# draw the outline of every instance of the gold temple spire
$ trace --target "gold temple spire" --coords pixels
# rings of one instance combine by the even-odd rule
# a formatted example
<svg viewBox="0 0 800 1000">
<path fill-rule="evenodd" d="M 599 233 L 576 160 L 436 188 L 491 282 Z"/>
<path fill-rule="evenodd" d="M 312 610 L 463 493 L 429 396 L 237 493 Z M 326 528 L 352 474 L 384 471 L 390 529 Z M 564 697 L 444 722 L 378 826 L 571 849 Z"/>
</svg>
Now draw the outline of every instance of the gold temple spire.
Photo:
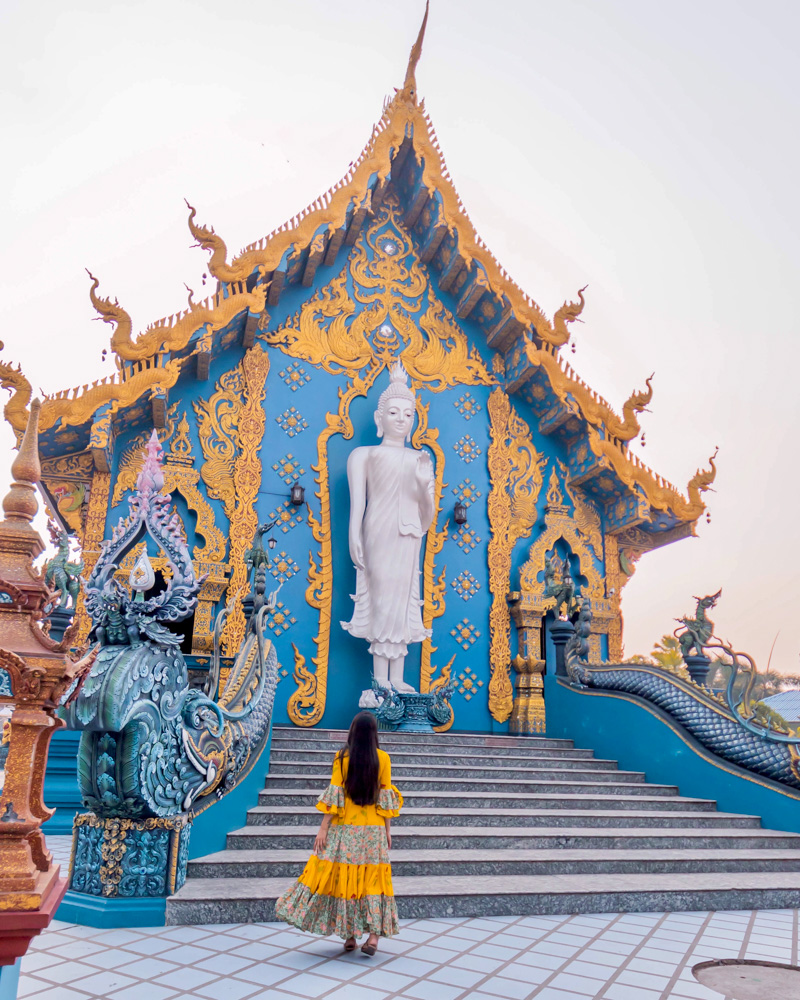
<svg viewBox="0 0 800 1000">
<path fill-rule="evenodd" d="M 417 98 L 415 72 L 421 55 L 423 42 L 426 28 L 429 10 L 429 0 L 426 0 L 426 5 L 424 17 L 416 40 L 411 50 L 408 63 L 402 94 L 413 103 L 417 104 Z"/>
<path fill-rule="evenodd" d="M 41 469 L 38 451 L 38 422 L 41 403 L 38 398 L 31 403 L 27 426 L 17 455 L 11 467 L 12 483 L 9 491 L 4 498 L 2 504 L 6 520 L 31 522 L 36 515 L 38 508 L 35 487 L 41 477 Z"/>
</svg>

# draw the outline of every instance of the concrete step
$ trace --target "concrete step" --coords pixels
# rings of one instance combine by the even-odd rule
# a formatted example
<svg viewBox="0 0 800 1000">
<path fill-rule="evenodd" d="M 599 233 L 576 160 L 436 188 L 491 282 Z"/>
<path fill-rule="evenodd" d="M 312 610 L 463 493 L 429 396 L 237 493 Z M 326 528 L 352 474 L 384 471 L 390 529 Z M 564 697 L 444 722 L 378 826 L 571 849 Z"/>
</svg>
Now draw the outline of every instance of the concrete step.
<svg viewBox="0 0 800 1000">
<path fill-rule="evenodd" d="M 398 782 L 406 777 L 442 776 L 488 778 L 493 777 L 512 779 L 516 778 L 539 777 L 572 780 L 594 780 L 644 781 L 643 772 L 618 771 L 614 762 L 596 761 L 558 762 L 537 760 L 521 763 L 507 763 L 515 758 L 503 758 L 502 762 L 489 761 L 483 764 L 471 761 L 467 758 L 423 758 L 420 762 L 414 763 L 399 761 L 393 755 L 392 762 L 392 775 Z M 288 773 L 305 773 L 330 777 L 332 762 L 271 761 L 269 773 L 276 776 Z"/>
<path fill-rule="evenodd" d="M 555 852 L 533 848 L 502 849 L 391 850 L 392 877 L 454 875 L 521 875 L 618 873 L 633 874 L 676 872 L 755 872 L 800 871 L 800 850 L 763 850 L 752 852 L 728 849 L 690 850 L 649 850 L 643 858 L 641 850 L 588 850 L 562 849 Z M 189 878 L 240 878 L 299 877 L 308 859 L 308 851 L 279 849 L 226 850 L 189 862 Z"/>
<path fill-rule="evenodd" d="M 403 743 L 391 749 L 392 760 L 396 757 L 416 757 L 421 755 L 425 760 L 465 756 L 477 759 L 488 759 L 493 762 L 509 758 L 525 761 L 542 759 L 553 760 L 580 760 L 589 761 L 595 759 L 593 751 L 589 750 L 573 749 L 509 747 L 503 748 L 461 747 L 452 746 L 447 750 L 440 750 L 433 746 L 421 746 L 411 743 Z M 299 758 L 320 760 L 329 765 L 339 748 L 325 743 L 312 747 L 298 746 L 295 741 L 276 739 L 272 739 L 272 757 L 278 759 L 289 759 L 287 755 Z"/>
<path fill-rule="evenodd" d="M 530 779 L 464 778 L 398 776 L 393 774 L 393 778 L 403 794 L 407 791 L 496 791 L 501 794 L 507 792 L 586 794 L 636 794 L 648 796 L 677 796 L 678 787 L 630 781 L 604 781 L 599 778 L 587 781 L 534 778 Z M 297 774 L 271 774 L 266 777 L 265 787 L 285 789 L 292 788 L 324 790 L 330 779 L 330 773 L 313 775 L 304 772 Z"/>
<path fill-rule="evenodd" d="M 764 849 L 781 850 L 800 850 L 800 836 L 756 827 L 676 827 L 644 826 L 639 815 L 635 821 L 640 825 L 595 827 L 565 826 L 463 826 L 441 827 L 430 825 L 392 827 L 393 848 L 398 849 L 470 849 L 532 847 L 555 850 L 574 848 L 583 850 L 618 849 L 649 850 L 654 849 L 736 849 L 747 851 Z M 318 829 L 316 825 L 248 825 L 228 834 L 227 845 L 228 850 L 251 849 L 280 849 L 310 851 Z"/>
<path fill-rule="evenodd" d="M 574 749 L 574 741 L 534 736 L 522 736 L 494 735 L 458 732 L 438 734 L 380 733 L 380 746 L 388 752 L 400 744 L 408 744 L 412 747 L 435 746 L 440 752 L 449 753 L 455 747 L 481 747 L 496 750 L 507 748 L 517 752 L 523 748 Z M 273 727 L 273 740 L 286 740 L 298 744 L 312 744 L 320 746 L 333 746 L 334 752 L 346 742 L 347 732 L 343 730 L 303 730 L 292 727 Z"/>
<path fill-rule="evenodd" d="M 555 795 L 495 792 L 464 792 L 442 791 L 432 793 L 415 791 L 403 791 L 405 808 L 411 807 L 447 810 L 452 808 L 487 809 L 522 809 L 526 808 L 542 810 L 565 809 L 587 809 L 643 810 L 647 809 L 707 812 L 715 813 L 717 804 L 712 800 L 678 797 L 635 795 L 595 795 L 565 794 Z M 314 808 L 319 797 L 318 790 L 302 789 L 282 789 L 267 787 L 259 792 L 258 805 L 269 807 L 291 807 L 296 810 Z"/>
<path fill-rule="evenodd" d="M 462 916 L 623 912 L 661 912 L 793 908 L 800 892 L 800 872 L 765 872 L 705 873 L 677 873 L 538 875 L 519 876 L 476 875 L 400 877 L 393 879 L 400 917 L 425 918 L 440 916 Z M 254 922 L 275 920 L 274 901 L 291 883 L 291 879 L 191 878 L 167 903 L 166 924 Z"/>
<path fill-rule="evenodd" d="M 456 766 L 460 767 L 502 769 L 541 769 L 618 770 L 617 761 L 598 759 L 591 757 L 575 757 L 548 751 L 540 751 L 535 754 L 497 757 L 485 751 L 480 754 L 449 754 L 419 750 L 415 752 L 403 751 L 392 751 L 391 758 L 393 770 L 403 766 L 436 765 L 442 767 Z M 287 748 L 278 750 L 273 747 L 271 753 L 271 768 L 278 764 L 285 766 L 312 766 L 331 769 L 334 754 L 329 751 Z"/>
<path fill-rule="evenodd" d="M 584 809 L 566 808 L 553 810 L 518 808 L 431 808 L 408 806 L 392 822 L 392 829 L 423 825 L 445 829 L 454 826 L 487 827 L 493 828 L 508 825 L 532 827 L 628 827 L 632 826 L 647 827 L 712 829 L 719 828 L 760 829 L 760 820 L 756 816 L 720 813 L 672 810 L 666 811 L 629 809 L 623 810 L 605 810 L 591 807 Z M 247 811 L 247 824 L 255 826 L 307 826 L 320 823 L 321 815 L 315 808 L 288 806 L 259 805 Z"/>
</svg>

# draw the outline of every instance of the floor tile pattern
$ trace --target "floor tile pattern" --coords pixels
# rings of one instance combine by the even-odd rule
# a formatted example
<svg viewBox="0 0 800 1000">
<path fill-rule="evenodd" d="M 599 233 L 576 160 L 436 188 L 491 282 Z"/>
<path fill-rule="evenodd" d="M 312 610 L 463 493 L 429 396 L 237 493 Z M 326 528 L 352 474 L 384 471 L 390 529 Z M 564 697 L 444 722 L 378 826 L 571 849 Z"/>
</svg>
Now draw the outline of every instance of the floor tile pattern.
<svg viewBox="0 0 800 1000">
<path fill-rule="evenodd" d="M 699 985 L 690 973 L 693 964 L 713 958 L 747 958 L 798 964 L 798 910 L 764 911 L 616 914 L 530 917 L 458 918 L 401 921 L 400 936 L 383 942 L 375 959 L 344 953 L 338 939 L 318 939 L 277 923 L 101 930 L 57 922 L 36 940 L 23 961 L 19 997 L 43 1000 L 273 1000 L 611 1000 L 722 1000 L 721 995 Z"/>
</svg>

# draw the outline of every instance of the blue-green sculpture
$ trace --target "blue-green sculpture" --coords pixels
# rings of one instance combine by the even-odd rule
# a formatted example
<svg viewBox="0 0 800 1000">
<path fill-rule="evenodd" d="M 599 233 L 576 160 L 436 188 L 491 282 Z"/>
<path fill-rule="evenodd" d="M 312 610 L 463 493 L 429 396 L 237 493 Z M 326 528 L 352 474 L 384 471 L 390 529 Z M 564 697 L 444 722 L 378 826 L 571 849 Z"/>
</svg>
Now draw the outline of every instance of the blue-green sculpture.
<svg viewBox="0 0 800 1000">
<path fill-rule="evenodd" d="M 685 661 L 694 648 L 696 656 L 704 656 L 704 648 L 710 641 L 713 635 L 714 623 L 708 618 L 707 611 L 715 607 L 722 592 L 720 589 L 717 593 L 700 598 L 694 598 L 697 602 L 696 616 L 692 618 L 687 616 L 677 619 L 681 627 L 674 632 L 680 643 L 681 653 Z"/>
<path fill-rule="evenodd" d="M 695 682 L 651 663 L 590 664 L 588 660 L 592 615 L 589 600 L 582 600 L 578 620 L 565 651 L 567 673 L 572 682 L 580 686 L 624 692 L 642 698 L 673 718 L 698 742 L 722 758 L 745 769 L 793 788 L 800 788 L 800 735 L 776 728 L 773 719 L 766 716 L 752 696 L 758 673 L 750 655 L 738 652 L 712 635 L 713 626 L 700 638 L 699 655 L 706 649 L 720 650 L 731 664 L 729 677 L 724 699 L 719 698 Z M 719 594 L 703 600 L 716 600 Z"/>
<path fill-rule="evenodd" d="M 201 581 L 194 572 L 181 521 L 163 490 L 160 444 L 153 432 L 127 518 L 120 521 L 102 551 L 86 586 L 86 604 L 100 649 L 90 674 L 64 715 L 69 727 L 82 730 L 77 773 L 84 802 L 92 811 L 76 817 L 71 890 L 106 897 L 164 896 L 177 890 L 185 878 L 192 815 L 231 790 L 251 768 L 267 741 L 278 674 L 277 654 L 264 633 L 264 570 L 262 566 L 246 639 L 218 697 L 190 687 L 179 635 L 169 627 L 193 614 Z M 144 550 L 130 575 L 131 592 L 115 577 L 121 558 L 146 535 L 166 554 L 168 583 L 162 592 L 146 599 L 143 592 L 154 587 L 155 575 Z M 219 678 L 218 645 L 214 657 Z M 224 612 L 216 623 L 218 636 Z"/>
<path fill-rule="evenodd" d="M 49 530 L 51 539 L 57 548 L 56 554 L 45 565 L 45 582 L 48 587 L 59 592 L 58 608 L 66 608 L 69 604 L 73 610 L 77 603 L 78 595 L 80 591 L 80 575 L 84 567 L 83 561 L 77 562 L 70 561 L 70 537 L 67 531 L 50 523 Z"/>
</svg>

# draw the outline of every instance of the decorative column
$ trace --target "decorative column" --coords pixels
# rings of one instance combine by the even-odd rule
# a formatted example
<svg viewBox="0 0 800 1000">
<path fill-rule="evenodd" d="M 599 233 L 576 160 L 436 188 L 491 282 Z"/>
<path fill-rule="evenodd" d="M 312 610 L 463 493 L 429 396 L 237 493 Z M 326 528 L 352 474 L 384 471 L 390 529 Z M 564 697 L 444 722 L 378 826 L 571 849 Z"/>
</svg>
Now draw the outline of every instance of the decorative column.
<svg viewBox="0 0 800 1000">
<path fill-rule="evenodd" d="M 80 682 L 91 666 L 93 655 L 75 663 L 64 654 L 72 639 L 69 630 L 59 645 L 40 628 L 45 607 L 53 597 L 33 563 L 45 548 L 41 538 L 30 524 L 38 511 L 35 486 L 39 479 L 38 434 L 39 400 L 32 402 L 26 431 L 12 468 L 13 484 L 2 505 L 5 517 L 0 526 L 0 667 L 10 678 L 11 695 L 0 693 L 0 701 L 16 704 L 10 720 L 10 743 L 0 807 L 0 967 L 12 967 L 27 950 L 31 938 L 48 926 L 66 890 L 40 828 L 54 814 L 43 802 L 43 787 L 50 737 L 63 724 L 54 714 L 65 692 Z M 2 979 L 11 981 L 16 973 L 4 971 Z"/>
<path fill-rule="evenodd" d="M 546 661 L 531 656 L 526 659 L 518 655 L 511 663 L 517 674 L 515 686 L 515 696 L 508 732 L 523 735 L 541 734 L 545 732 L 545 706 L 543 694 L 543 673 Z"/>
<path fill-rule="evenodd" d="M 515 592 L 507 595 L 517 630 L 519 653 L 511 664 L 516 673 L 514 702 L 509 723 L 509 732 L 522 735 L 540 734 L 545 732 L 545 705 L 543 691 L 543 675 L 546 661 L 540 658 L 543 615 L 541 608 L 541 598 L 528 592 L 523 593 Z"/>
<path fill-rule="evenodd" d="M 574 633 L 574 626 L 568 619 L 558 618 L 553 623 L 550 628 L 550 636 L 555 647 L 556 659 L 556 668 L 555 672 L 557 676 L 566 676 L 565 657 L 565 646 Z"/>
</svg>

